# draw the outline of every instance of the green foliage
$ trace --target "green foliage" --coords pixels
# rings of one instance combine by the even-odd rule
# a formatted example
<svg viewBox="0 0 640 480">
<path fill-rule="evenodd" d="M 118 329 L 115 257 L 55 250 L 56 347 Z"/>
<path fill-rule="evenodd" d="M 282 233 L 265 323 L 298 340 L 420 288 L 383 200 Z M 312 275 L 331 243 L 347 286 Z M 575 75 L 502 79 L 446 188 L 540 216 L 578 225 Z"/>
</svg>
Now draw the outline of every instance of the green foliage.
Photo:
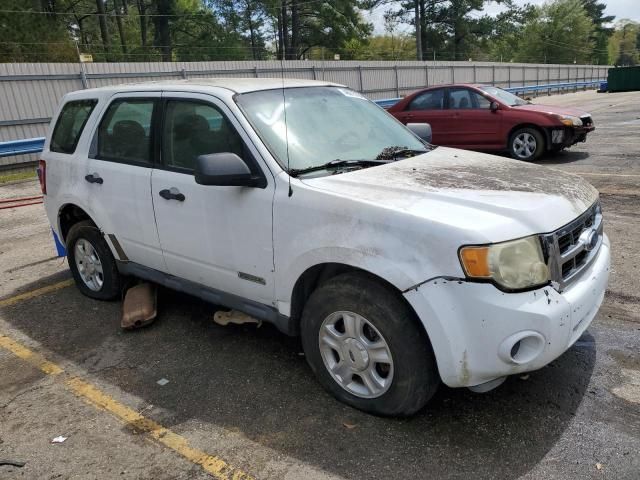
<svg viewBox="0 0 640 480">
<path fill-rule="evenodd" d="M 615 26 L 614 31 L 609 40 L 608 49 L 609 59 L 609 63 L 620 66 L 636 65 L 640 64 L 640 24 L 629 20 L 620 20 Z"/>
<path fill-rule="evenodd" d="M 0 61 L 17 62 L 77 61 L 76 44 L 79 52 L 92 54 L 94 61 L 161 61 L 244 60 L 324 58 L 331 59 L 338 53 L 341 59 L 438 60 L 458 60 L 590 63 L 637 63 L 637 25 L 630 22 L 611 28 L 612 16 L 604 15 L 605 5 L 602 0 L 551 0 L 540 6 L 518 6 L 511 0 L 492 0 L 503 6 L 503 12 L 494 17 L 483 13 L 483 9 L 491 0 L 3 0 L 0 15 Z M 385 34 L 372 36 L 373 26 L 367 19 L 367 9 L 387 7 Z M 401 24 L 413 26 L 419 35 L 408 32 Z"/>
</svg>

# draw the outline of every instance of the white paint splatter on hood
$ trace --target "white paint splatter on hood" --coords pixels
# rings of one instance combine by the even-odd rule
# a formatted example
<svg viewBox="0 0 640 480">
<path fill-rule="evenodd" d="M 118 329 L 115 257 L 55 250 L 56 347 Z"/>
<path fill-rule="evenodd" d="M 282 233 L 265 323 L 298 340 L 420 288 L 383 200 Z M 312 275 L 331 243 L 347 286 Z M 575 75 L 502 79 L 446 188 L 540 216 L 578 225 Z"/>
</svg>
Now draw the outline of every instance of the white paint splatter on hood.
<svg viewBox="0 0 640 480">
<path fill-rule="evenodd" d="M 336 175 L 305 179 L 304 183 L 314 187 L 385 208 L 395 209 L 451 225 L 457 222 L 464 229 L 487 228 L 496 232 L 486 234 L 490 237 L 504 237 L 504 223 L 518 224 L 520 228 L 513 228 L 512 239 L 519 234 L 542 233 L 552 231 L 568 223 L 582 213 L 598 199 L 598 191 L 580 177 L 550 168 L 491 155 L 448 148 L 440 147 L 429 153 L 389 164 Z"/>
</svg>

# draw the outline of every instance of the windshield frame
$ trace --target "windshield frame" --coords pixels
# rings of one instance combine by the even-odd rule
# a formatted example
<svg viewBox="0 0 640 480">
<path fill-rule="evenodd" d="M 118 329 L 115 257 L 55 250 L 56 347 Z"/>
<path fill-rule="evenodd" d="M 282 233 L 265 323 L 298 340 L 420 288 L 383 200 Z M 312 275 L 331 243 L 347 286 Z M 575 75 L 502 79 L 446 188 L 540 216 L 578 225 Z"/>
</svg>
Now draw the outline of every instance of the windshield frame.
<svg viewBox="0 0 640 480">
<path fill-rule="evenodd" d="M 237 92 L 232 97 L 233 101 L 260 141 L 280 168 L 289 175 L 295 178 L 297 176 L 292 174 L 297 168 L 289 163 L 287 158 L 281 159 L 275 151 L 274 146 L 268 141 L 264 137 L 261 129 L 256 126 L 252 117 L 246 110 L 239 99 L 244 96 L 256 93 L 280 91 L 289 91 L 301 89 L 318 88 L 328 88 L 346 90 L 350 91 L 363 98 L 362 100 L 368 102 L 380 110 L 401 127 L 405 129 L 424 149 L 426 154 L 435 147 L 419 137 L 396 118 L 386 112 L 386 110 L 364 96 L 360 93 L 346 86 L 333 84 L 327 84 L 325 85 L 304 85 L 280 88 L 272 88 L 248 91 L 249 92 Z M 353 171 L 353 169 L 347 169 L 344 171 Z M 368 159 L 353 159 L 356 160 L 370 160 Z M 327 170 L 327 174 L 334 173 Z M 368 167 L 377 166 L 372 164 Z M 403 157 L 398 158 L 400 161 Z"/>
<path fill-rule="evenodd" d="M 488 95 L 496 101 L 501 103 L 510 107 L 515 107 L 520 106 L 527 105 L 529 102 L 508 91 L 494 85 L 479 85 L 476 87 L 484 93 Z M 492 92 L 486 89 L 496 89 L 509 95 L 517 99 L 516 103 L 510 103 L 505 99 L 498 95 L 496 95 Z"/>
</svg>

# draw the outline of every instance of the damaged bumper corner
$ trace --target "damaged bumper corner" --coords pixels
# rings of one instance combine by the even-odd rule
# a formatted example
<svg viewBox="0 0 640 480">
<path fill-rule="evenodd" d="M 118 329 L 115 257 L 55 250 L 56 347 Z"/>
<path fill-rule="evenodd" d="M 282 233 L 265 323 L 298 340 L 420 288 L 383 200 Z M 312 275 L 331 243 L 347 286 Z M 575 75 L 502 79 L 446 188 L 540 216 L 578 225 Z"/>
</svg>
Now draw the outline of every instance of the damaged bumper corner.
<svg viewBox="0 0 640 480">
<path fill-rule="evenodd" d="M 609 239 L 605 236 L 602 246 L 595 260 L 574 283 L 560 293 L 550 286 L 526 292 L 506 293 L 489 284 L 458 280 L 434 279 L 404 293 L 405 298 L 409 301 L 423 323 L 431 341 L 442 381 L 450 387 L 473 387 L 491 383 L 502 377 L 539 369 L 551 362 L 569 349 L 588 327 L 595 316 L 602 302 L 608 281 L 610 262 Z"/>
</svg>

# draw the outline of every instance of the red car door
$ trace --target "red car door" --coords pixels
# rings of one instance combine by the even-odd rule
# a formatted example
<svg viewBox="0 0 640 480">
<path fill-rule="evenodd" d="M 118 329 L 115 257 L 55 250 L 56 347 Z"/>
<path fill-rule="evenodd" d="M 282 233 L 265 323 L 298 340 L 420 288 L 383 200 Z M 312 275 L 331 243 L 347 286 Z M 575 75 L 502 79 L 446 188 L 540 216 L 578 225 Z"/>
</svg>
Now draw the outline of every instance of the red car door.
<svg viewBox="0 0 640 480">
<path fill-rule="evenodd" d="M 449 122 L 448 113 L 445 108 L 445 88 L 437 88 L 428 90 L 417 95 L 408 103 L 404 110 L 391 113 L 404 124 L 413 123 L 430 123 L 432 130 L 432 143 L 438 145 L 447 145 L 449 134 L 448 135 Z"/>
<path fill-rule="evenodd" d="M 492 111 L 490 107 L 491 100 L 473 89 L 464 87 L 450 87 L 448 91 L 448 110 L 452 120 L 451 131 L 451 138 L 448 144 L 455 147 L 475 149 L 496 149 L 504 146 L 504 141 L 501 137 L 501 129 L 502 115 L 500 110 Z"/>
</svg>

